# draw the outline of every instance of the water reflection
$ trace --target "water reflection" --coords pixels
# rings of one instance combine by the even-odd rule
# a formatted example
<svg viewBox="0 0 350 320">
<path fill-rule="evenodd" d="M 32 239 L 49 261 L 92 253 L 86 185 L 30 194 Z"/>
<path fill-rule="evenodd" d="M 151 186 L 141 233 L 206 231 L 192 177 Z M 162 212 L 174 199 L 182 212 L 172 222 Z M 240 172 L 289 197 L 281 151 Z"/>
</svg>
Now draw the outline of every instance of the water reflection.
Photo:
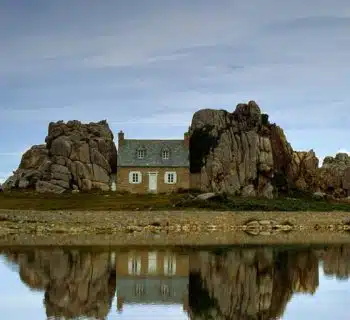
<svg viewBox="0 0 350 320">
<path fill-rule="evenodd" d="M 289 249 L 281 247 L 236 248 L 206 251 L 186 250 L 145 249 L 141 250 L 112 250 L 108 252 L 70 250 L 66 249 L 42 250 L 37 249 L 9 250 L 3 253 L 7 261 L 14 264 L 22 282 L 32 289 L 44 291 L 44 305 L 47 317 L 51 319 L 76 319 L 82 317 L 97 319 L 107 319 L 108 314 L 123 314 L 125 306 L 140 304 L 147 306 L 153 304 L 173 306 L 181 306 L 185 318 L 194 320 L 205 319 L 277 319 L 282 317 L 292 296 L 297 293 L 312 295 L 317 291 L 319 284 L 319 264 L 325 274 L 335 276 L 339 279 L 348 279 L 350 272 L 350 245 L 324 248 L 299 248 Z"/>
<path fill-rule="evenodd" d="M 115 271 L 112 267 L 109 253 L 100 253 L 80 252 L 76 250 L 69 251 L 57 250 L 50 251 L 44 250 L 39 250 L 27 251 L 23 252 L 11 252 L 6 255 L 7 259 L 18 264 L 20 279 L 28 286 L 32 289 L 45 291 L 44 300 L 47 317 L 65 317 L 69 319 L 83 316 L 104 319 L 110 310 L 115 292 Z"/>
</svg>

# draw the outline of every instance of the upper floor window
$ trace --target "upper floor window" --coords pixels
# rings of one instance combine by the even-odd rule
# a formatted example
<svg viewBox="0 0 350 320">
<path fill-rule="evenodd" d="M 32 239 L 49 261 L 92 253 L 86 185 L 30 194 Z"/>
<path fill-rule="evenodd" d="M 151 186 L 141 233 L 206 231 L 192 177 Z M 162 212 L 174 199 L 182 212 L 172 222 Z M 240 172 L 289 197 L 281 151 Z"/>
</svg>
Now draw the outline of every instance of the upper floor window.
<svg viewBox="0 0 350 320">
<path fill-rule="evenodd" d="M 170 296 L 170 291 L 169 286 L 165 284 L 161 284 L 161 292 L 162 296 Z"/>
<path fill-rule="evenodd" d="M 146 150 L 144 149 L 138 149 L 137 151 L 137 155 L 138 159 L 144 159 L 146 154 Z"/>
<path fill-rule="evenodd" d="M 162 149 L 162 159 L 166 160 L 170 158 L 170 151 L 168 149 L 164 149 L 163 151 Z"/>
<path fill-rule="evenodd" d="M 134 289 L 134 295 L 139 297 L 145 295 L 145 290 L 143 284 L 140 284 L 136 283 Z"/>
</svg>

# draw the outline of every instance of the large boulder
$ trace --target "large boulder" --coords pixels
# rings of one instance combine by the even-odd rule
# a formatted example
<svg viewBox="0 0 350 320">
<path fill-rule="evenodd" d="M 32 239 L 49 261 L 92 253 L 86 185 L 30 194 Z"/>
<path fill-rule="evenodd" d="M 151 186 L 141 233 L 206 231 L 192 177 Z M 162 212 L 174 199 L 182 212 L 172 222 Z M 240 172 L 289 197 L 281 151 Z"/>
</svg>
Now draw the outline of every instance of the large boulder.
<svg viewBox="0 0 350 320">
<path fill-rule="evenodd" d="M 111 182 L 110 177 L 116 170 L 117 151 L 113 139 L 113 134 L 106 121 L 101 121 L 97 123 L 82 124 L 80 121 L 69 121 L 65 124 L 62 120 L 57 122 L 49 124 L 48 135 L 45 140 L 46 144 L 33 146 L 22 157 L 21 162 L 18 168 L 14 173 L 4 184 L 4 189 L 21 188 L 32 188 L 39 192 L 46 192 L 61 193 L 71 189 L 89 190 L 94 189 L 109 190 Z"/>
<path fill-rule="evenodd" d="M 318 171 L 318 183 L 320 191 L 324 192 L 333 196 L 339 198 L 350 196 L 350 156 L 346 153 L 337 153 L 335 157 L 327 156 L 324 160 L 322 166 Z"/>
<path fill-rule="evenodd" d="M 193 117 L 189 131 L 190 137 L 190 155 L 191 173 L 201 177 L 195 180 L 200 184 L 192 187 L 198 188 L 205 192 L 223 192 L 235 195 L 273 197 L 280 192 L 288 192 L 293 189 L 300 189 L 304 191 L 315 191 L 315 177 L 318 166 L 318 159 L 313 151 L 305 152 L 295 152 L 288 142 L 282 129 L 275 124 L 269 123 L 267 114 L 262 114 L 259 107 L 253 100 L 245 104 L 238 104 L 233 113 L 223 110 L 203 109 L 196 112 Z"/>
</svg>

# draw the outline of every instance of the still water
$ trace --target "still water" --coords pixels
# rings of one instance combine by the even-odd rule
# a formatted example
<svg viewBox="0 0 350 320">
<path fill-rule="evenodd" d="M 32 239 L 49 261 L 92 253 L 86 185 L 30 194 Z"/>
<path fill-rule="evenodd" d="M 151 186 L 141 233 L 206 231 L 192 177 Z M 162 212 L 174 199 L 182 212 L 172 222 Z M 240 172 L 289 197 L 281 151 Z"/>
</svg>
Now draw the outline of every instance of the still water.
<svg viewBox="0 0 350 320">
<path fill-rule="evenodd" d="M 0 319 L 36 319 L 170 319 L 174 320 L 191 319 L 258 319 L 349 319 L 348 304 L 350 300 L 350 245 L 316 247 L 245 247 L 217 248 L 127 248 L 93 249 L 61 248 L 41 249 L 37 248 L 5 249 L 1 250 L 0 267 Z"/>
</svg>

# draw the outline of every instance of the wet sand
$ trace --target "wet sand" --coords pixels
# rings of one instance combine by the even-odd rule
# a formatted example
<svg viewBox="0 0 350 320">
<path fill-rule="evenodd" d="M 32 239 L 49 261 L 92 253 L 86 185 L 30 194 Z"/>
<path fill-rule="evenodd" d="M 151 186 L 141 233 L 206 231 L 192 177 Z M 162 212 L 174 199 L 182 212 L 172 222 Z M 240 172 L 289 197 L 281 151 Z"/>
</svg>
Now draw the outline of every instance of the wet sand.
<svg viewBox="0 0 350 320">
<path fill-rule="evenodd" d="M 13 210 L 0 210 L 0 246 L 14 246 L 33 245 L 44 246 L 67 245 L 79 246 L 158 245 L 221 245 L 250 244 L 254 245 L 267 244 L 341 244 L 350 243 L 350 213 L 340 212 L 220 212 L 192 210 L 194 211 L 122 211 L 112 212 L 66 211 L 35 211 Z M 262 223 L 256 229 L 257 220 Z"/>
</svg>

